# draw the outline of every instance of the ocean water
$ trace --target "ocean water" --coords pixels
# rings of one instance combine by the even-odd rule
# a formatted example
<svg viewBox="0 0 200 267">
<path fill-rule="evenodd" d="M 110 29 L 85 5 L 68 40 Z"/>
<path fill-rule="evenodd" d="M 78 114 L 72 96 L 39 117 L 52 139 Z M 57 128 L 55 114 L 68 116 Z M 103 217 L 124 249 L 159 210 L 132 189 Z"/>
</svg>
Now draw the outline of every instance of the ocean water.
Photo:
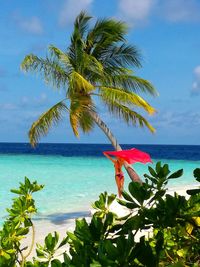
<svg viewBox="0 0 200 267">
<path fill-rule="evenodd" d="M 9 190 L 18 187 L 19 182 L 23 181 L 26 175 L 31 181 L 36 180 L 41 184 L 45 185 L 43 190 L 34 194 L 38 210 L 37 219 L 55 220 L 59 217 L 63 218 L 67 216 L 75 217 L 81 214 L 86 215 L 91 205 L 98 197 L 101 192 L 117 193 L 117 189 L 115 184 L 113 164 L 108 159 L 103 156 L 102 152 L 108 150 L 112 150 L 111 145 L 93 144 L 40 144 L 37 149 L 32 149 L 29 144 L 15 143 L 0 143 L 0 222 L 3 220 L 6 214 L 5 208 L 9 207 L 14 196 Z M 172 172 L 182 168 L 184 169 L 184 176 L 180 179 L 172 180 L 171 186 L 191 185 L 195 183 L 192 173 L 195 168 L 200 167 L 200 146 L 178 146 L 156 145 L 121 145 L 125 149 L 135 147 L 144 151 L 150 154 L 153 160 L 153 167 L 159 159 L 164 163 L 168 163 Z M 148 165 L 139 164 L 135 164 L 134 168 L 142 178 L 143 174 L 148 172 Z M 125 171 L 125 189 L 130 180 Z"/>
</svg>

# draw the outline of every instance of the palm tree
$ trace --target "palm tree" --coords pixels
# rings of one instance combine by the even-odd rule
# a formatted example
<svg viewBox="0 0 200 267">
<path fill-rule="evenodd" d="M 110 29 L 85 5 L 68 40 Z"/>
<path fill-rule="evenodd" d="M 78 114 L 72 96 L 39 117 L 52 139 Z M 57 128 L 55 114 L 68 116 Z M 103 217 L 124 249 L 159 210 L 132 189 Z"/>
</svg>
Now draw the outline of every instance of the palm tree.
<svg viewBox="0 0 200 267">
<path fill-rule="evenodd" d="M 125 38 L 127 31 L 127 27 L 125 23 L 111 19 L 105 19 L 97 20 L 93 26 L 90 26 L 91 17 L 82 11 L 76 18 L 70 44 L 66 51 L 62 51 L 53 45 L 49 45 L 48 54 L 44 59 L 32 54 L 27 55 L 22 62 L 21 67 L 25 72 L 39 72 L 47 83 L 58 89 L 64 89 L 64 98 L 41 115 L 32 125 L 29 131 L 29 135 L 30 143 L 35 147 L 41 136 L 46 135 L 51 127 L 59 122 L 67 112 L 69 115 L 70 123 L 76 137 L 79 137 L 79 128 L 84 132 L 89 132 L 94 128 L 95 124 L 99 126 L 106 135 L 116 150 L 121 150 L 120 146 L 108 127 L 102 120 L 98 114 L 95 99 L 99 98 L 103 106 L 113 115 L 124 120 L 127 124 L 142 127 L 146 126 L 153 133 L 154 129 L 146 119 L 135 110 L 135 108 L 141 108 L 151 115 L 156 110 L 140 96 L 139 97 L 138 92 L 147 93 L 152 95 L 156 95 L 156 91 L 148 81 L 136 76 L 131 67 L 141 67 L 140 58 L 140 54 L 135 46 L 128 45 Z M 132 168 L 127 163 L 126 168 L 132 180 L 141 181 Z"/>
</svg>

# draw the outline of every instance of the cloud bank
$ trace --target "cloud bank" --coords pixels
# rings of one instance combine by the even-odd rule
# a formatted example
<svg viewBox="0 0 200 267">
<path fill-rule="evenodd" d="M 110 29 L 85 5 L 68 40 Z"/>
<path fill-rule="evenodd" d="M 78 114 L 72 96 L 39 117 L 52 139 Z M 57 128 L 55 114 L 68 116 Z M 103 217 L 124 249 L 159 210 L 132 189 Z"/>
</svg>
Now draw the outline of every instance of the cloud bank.
<svg viewBox="0 0 200 267">
<path fill-rule="evenodd" d="M 71 0 L 66 0 L 64 3 L 60 12 L 59 21 L 60 26 L 65 26 L 70 24 L 74 22 L 74 20 L 79 13 L 84 10 L 84 11 L 90 9 L 91 3 L 92 5 L 93 0 L 81 0 L 77 1 Z"/>
<path fill-rule="evenodd" d="M 130 0 L 119 0 L 118 5 L 119 13 L 121 18 L 125 17 L 127 21 L 128 21 L 134 24 L 145 20 L 150 16 L 151 12 L 156 1 L 154 0 L 142 0 L 138 1 Z"/>
<path fill-rule="evenodd" d="M 148 20 L 152 14 L 160 18 L 168 21 L 173 23 L 186 22 L 191 22 L 200 20 L 200 2 L 197 0 L 140 0 L 118 0 L 118 12 L 120 18 L 124 18 L 124 20 L 128 21 L 130 24 L 137 25 L 142 22 L 144 22 Z"/>
<path fill-rule="evenodd" d="M 188 22 L 195 21 L 200 19 L 200 6 L 199 1 L 195 0 L 170 0 L 166 0 L 168 1 L 163 1 L 164 3 L 162 7 L 164 16 L 168 21 L 175 22 Z"/>
<path fill-rule="evenodd" d="M 24 31 L 28 33 L 34 34 L 37 35 L 41 35 L 43 32 L 43 28 L 41 20 L 36 16 L 28 17 L 30 18 L 24 17 L 18 14 L 14 14 L 13 19 L 14 17 L 14 21 L 18 26 L 20 28 Z"/>
</svg>

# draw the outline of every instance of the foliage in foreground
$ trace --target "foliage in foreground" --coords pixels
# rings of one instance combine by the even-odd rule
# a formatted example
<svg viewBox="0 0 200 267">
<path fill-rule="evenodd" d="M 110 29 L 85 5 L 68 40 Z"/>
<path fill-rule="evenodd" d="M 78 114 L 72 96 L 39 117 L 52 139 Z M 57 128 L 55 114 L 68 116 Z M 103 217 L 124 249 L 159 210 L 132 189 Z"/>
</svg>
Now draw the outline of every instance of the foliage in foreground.
<svg viewBox="0 0 200 267">
<path fill-rule="evenodd" d="M 111 266 L 115 267 L 140 266 L 152 267 L 161 266 L 169 266 L 178 267 L 189 266 L 198 267 L 200 264 L 199 242 L 200 238 L 200 189 L 195 189 L 187 190 L 188 197 L 181 196 L 176 193 L 173 195 L 166 194 L 166 188 L 168 180 L 181 177 L 183 170 L 179 170 L 173 173 L 170 172 L 167 164 L 162 166 L 160 162 L 158 162 L 155 169 L 149 167 L 149 174 L 144 175 L 146 181 L 142 185 L 132 182 L 129 185 L 129 192 L 123 192 L 123 200 L 116 200 L 122 205 L 130 209 L 130 214 L 123 218 L 119 218 L 116 214 L 110 212 L 109 208 L 115 197 L 115 195 L 108 196 L 107 193 L 102 193 L 97 201 L 93 205 L 96 211 L 92 217 L 90 222 L 87 222 L 85 218 L 76 220 L 76 226 L 74 232 L 67 232 L 66 237 L 60 241 L 58 233 L 48 234 L 44 241 L 44 245 L 37 245 L 37 258 L 33 258 L 32 261 L 26 261 L 27 257 L 32 249 L 32 245 L 28 248 L 21 247 L 21 239 L 26 236 L 29 231 L 33 226 L 31 218 L 32 214 L 36 212 L 34 201 L 31 194 L 43 188 L 35 182 L 31 183 L 26 177 L 24 184 L 21 184 L 19 190 L 11 190 L 20 196 L 13 201 L 12 208 L 8 210 L 9 214 L 0 233 L 0 267 L 8 266 L 45 267 L 49 266 L 56 267 L 69 267 L 78 266 L 89 267 Z M 200 181 L 200 169 L 194 169 L 194 176 L 199 183 Z M 60 249 L 65 249 L 61 261 L 55 258 L 58 254 Z M 138 233 L 142 236 L 137 240 Z"/>
</svg>

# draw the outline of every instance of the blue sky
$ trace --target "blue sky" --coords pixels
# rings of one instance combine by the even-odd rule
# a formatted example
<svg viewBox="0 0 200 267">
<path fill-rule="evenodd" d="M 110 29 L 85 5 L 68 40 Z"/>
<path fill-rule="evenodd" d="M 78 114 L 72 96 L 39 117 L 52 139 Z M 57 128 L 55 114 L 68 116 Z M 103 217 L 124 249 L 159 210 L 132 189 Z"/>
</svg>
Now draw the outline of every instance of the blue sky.
<svg viewBox="0 0 200 267">
<path fill-rule="evenodd" d="M 132 127 L 127 127 L 122 123 L 111 117 L 106 111 L 99 109 L 100 114 L 121 143 L 152 144 L 200 144 L 200 29 L 200 0 L 194 0 L 108 0 L 65 0 L 55 1 L 51 0 L 19 1 L 6 0 L 1 2 L 0 19 L 0 129 L 0 142 L 28 142 L 27 132 L 33 121 L 43 112 L 61 98 L 60 93 L 45 85 L 40 78 L 30 74 L 26 75 L 20 71 L 20 64 L 26 54 L 33 53 L 41 56 L 45 56 L 49 43 L 64 49 L 68 45 L 74 19 L 81 10 L 87 10 L 95 19 L 101 17 L 112 17 L 126 21 L 131 29 L 127 37 L 130 43 L 136 45 L 143 53 L 143 68 L 136 71 L 138 75 L 152 82 L 159 93 L 159 97 L 153 98 L 146 98 L 157 110 L 157 115 L 148 118 L 157 131 L 153 135 L 146 130 Z M 73 136 L 67 117 L 57 128 L 53 128 L 47 137 L 41 139 L 42 142 L 61 142 L 104 143 L 108 142 L 106 138 L 97 127 L 89 136 L 81 134 L 78 140 Z"/>
</svg>

